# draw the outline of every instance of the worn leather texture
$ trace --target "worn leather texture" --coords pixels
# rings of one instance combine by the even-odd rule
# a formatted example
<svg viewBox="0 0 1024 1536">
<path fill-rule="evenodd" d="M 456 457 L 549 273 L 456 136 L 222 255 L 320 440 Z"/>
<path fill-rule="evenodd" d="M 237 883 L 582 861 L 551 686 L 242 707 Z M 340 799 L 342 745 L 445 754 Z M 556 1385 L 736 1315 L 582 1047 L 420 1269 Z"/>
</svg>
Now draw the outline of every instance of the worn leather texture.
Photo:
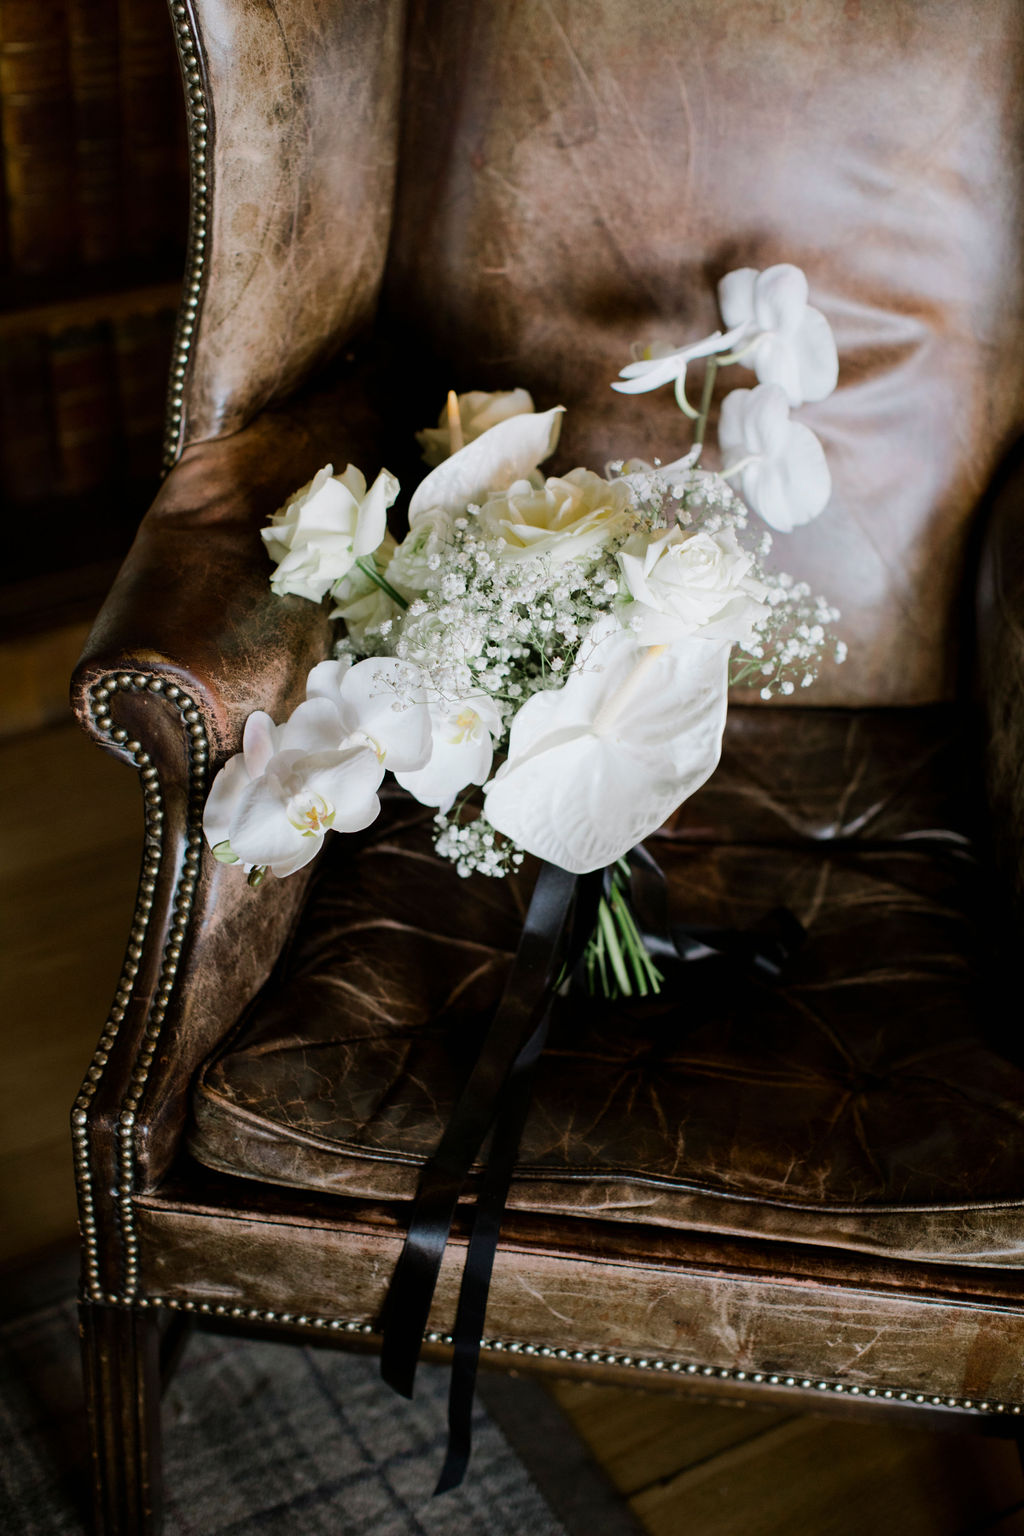
<svg viewBox="0 0 1024 1536">
<path fill-rule="evenodd" d="M 212 211 L 206 223 L 202 300 L 185 381 L 183 443 L 238 431 L 264 407 L 291 393 L 370 321 L 383 272 L 389 234 L 397 145 L 404 11 L 402 0 L 333 0 L 329 3 L 255 5 L 231 0 L 193 0 L 205 86 L 209 201 Z"/>
<path fill-rule="evenodd" d="M 966 534 L 979 498 L 1024 419 L 1021 222 L 1024 12 L 1015 0 L 894 4 L 887 0 L 805 0 L 797 6 L 699 0 L 682 7 L 664 0 L 488 4 L 412 4 L 397 201 L 383 317 L 428 359 L 432 389 L 526 385 L 542 404 L 569 407 L 557 463 L 597 465 L 630 453 L 671 459 L 690 442 L 670 390 L 629 399 L 608 389 L 635 340 L 682 342 L 705 335 L 718 324 L 714 285 L 727 270 L 790 260 L 807 269 L 813 298 L 834 325 L 841 363 L 839 390 L 797 415 L 822 438 L 835 484 L 829 511 L 814 524 L 777 540 L 777 560 L 838 603 L 850 659 L 817 683 L 816 704 L 902 704 L 951 696 Z M 756 381 L 739 367 L 721 375 L 718 394 Z"/>
<path fill-rule="evenodd" d="M 779 561 L 839 604 L 851 657 L 841 670 L 826 668 L 816 691 L 819 704 L 908 704 L 951 697 L 955 687 L 967 528 L 981 495 L 1024 422 L 1021 236 L 1023 12 L 1015 0 L 958 1 L 814 0 L 782 7 L 739 0 L 653 0 L 413 1 L 404 42 L 398 4 L 278 5 L 264 12 L 226 0 L 201 0 L 197 11 L 212 108 L 212 215 L 201 312 L 186 391 L 186 441 L 234 430 L 296 385 L 373 318 L 380 281 L 377 335 L 398 347 L 402 385 L 394 419 L 410 429 L 433 419 L 448 388 L 529 386 L 540 403 L 569 409 L 557 468 L 633 454 L 671 458 L 689 444 L 670 390 L 629 400 L 608 388 L 635 341 L 695 339 L 717 324 L 714 284 L 730 268 L 791 260 L 803 266 L 840 345 L 840 389 L 799 415 L 824 442 L 835 484 L 828 515 L 779 544 Z M 718 393 L 755 382 L 746 370 L 729 370 Z"/>
<path fill-rule="evenodd" d="M 391 5 L 201 0 L 197 10 L 213 155 L 209 241 L 186 395 L 186 446 L 113 591 L 78 674 L 77 703 L 106 671 L 155 670 L 193 695 L 218 768 L 254 707 L 284 718 L 328 641 L 322 609 L 270 595 L 257 526 L 327 459 L 407 472 L 409 431 L 435 416 L 445 389 L 522 384 L 571 408 L 557 465 L 682 450 L 689 438 L 668 392 L 630 402 L 607 389 L 634 339 L 688 340 L 715 325 L 714 282 L 733 266 L 797 260 L 837 333 L 843 368 L 837 395 L 800 413 L 825 442 L 836 486 L 820 522 L 778 542 L 777 559 L 838 600 L 851 660 L 810 695 L 819 709 L 735 709 L 723 768 L 656 842 L 679 915 L 743 925 L 785 900 L 810 934 L 780 989 L 697 972 L 657 1010 L 563 1009 L 541 1078 L 492 1289 L 487 1331 L 563 1349 L 607 1349 L 1021 1401 L 1022 1084 L 1014 1028 L 986 987 L 992 878 L 978 786 L 959 744 L 987 754 L 998 842 L 1018 871 L 1024 826 L 1021 496 L 1001 498 L 982 565 L 979 715 L 919 707 L 961 696 L 978 507 L 1022 420 L 1020 219 L 1022 10 L 1013 0 L 699 1 L 413 2 L 406 36 Z M 97 1082 L 87 1125 L 103 1290 L 124 1294 L 130 1213 L 141 1297 L 376 1320 L 415 1183 L 513 949 L 525 890 L 458 880 L 430 856 L 426 813 L 396 797 L 365 838 L 333 841 L 300 928 L 301 876 L 254 894 L 206 854 L 178 978 L 153 1050 L 151 1004 L 172 916 L 188 812 L 182 724 L 158 697 L 120 694 L 111 707 L 127 738 L 145 742 L 166 786 L 167 853 L 133 996 Z M 375 352 L 388 360 L 382 434 L 358 365 L 341 395 L 291 396 L 376 315 Z M 194 1078 L 285 949 L 280 970 L 201 1078 L 192 1133 L 195 1152 L 230 1175 L 191 1162 L 181 1148 Z M 458 1252 L 447 1259 L 433 1324 L 452 1326 Z M 141 1102 L 123 1119 L 145 1053 L 153 1056 Z M 132 1146 L 132 1193 L 118 1160 Z"/>
<path fill-rule="evenodd" d="M 634 1361 L 643 1359 L 827 1378 L 857 1389 L 887 1387 L 934 1394 L 1024 1402 L 1024 1318 L 1013 1294 L 1019 1278 L 996 1272 L 944 1270 L 787 1247 L 783 1264 L 777 1246 L 604 1222 L 570 1223 L 511 1213 L 504 1226 L 489 1298 L 486 1336 L 528 1342 L 537 1348 L 599 1354 L 584 1370 L 608 1377 L 600 1353 L 611 1350 Z M 255 1308 L 273 1312 L 273 1326 L 287 1326 L 317 1316 L 375 1326 L 404 1234 L 394 1212 L 330 1198 L 274 1200 L 274 1192 L 207 1174 L 202 1187 L 187 1179 L 137 1203 L 143 1295 L 193 1303 L 219 1315 Z M 446 1254 L 430 1318 L 431 1329 L 451 1332 L 466 1241 L 457 1234 Z M 517 1357 L 485 1356 L 491 1364 L 528 1364 Z M 631 1386 L 651 1380 L 624 1371 Z"/>
<path fill-rule="evenodd" d="M 970 805 L 953 720 L 942 710 L 883 714 L 739 711 L 706 814 L 697 795 L 651 848 L 666 870 L 674 922 L 751 929 L 779 904 L 789 907 L 808 932 L 779 986 L 712 961 L 683 967 L 658 1002 L 629 1006 L 573 996 L 560 1006 L 540 1068 L 510 1201 L 518 1209 L 793 1240 L 961 1262 L 1024 1263 L 1024 1072 L 1007 1060 L 980 981 L 985 893 L 962 808 Z M 222 1054 L 201 1072 L 194 1098 L 193 1155 L 221 1171 L 368 1199 L 407 1200 L 442 1131 L 480 1035 L 497 1003 L 517 939 L 527 882 L 466 880 L 431 856 L 429 812 L 396 792 L 379 822 L 358 839 L 338 840 L 281 970 Z M 718 817 L 731 834 L 725 842 L 707 840 Z"/>
</svg>

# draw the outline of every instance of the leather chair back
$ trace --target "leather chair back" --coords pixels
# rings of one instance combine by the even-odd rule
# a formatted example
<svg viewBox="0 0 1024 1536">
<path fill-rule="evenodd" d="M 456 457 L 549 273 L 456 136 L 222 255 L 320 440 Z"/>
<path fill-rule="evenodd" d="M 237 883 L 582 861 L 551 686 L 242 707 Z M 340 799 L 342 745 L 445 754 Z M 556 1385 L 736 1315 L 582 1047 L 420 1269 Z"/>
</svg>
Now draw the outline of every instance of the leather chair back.
<svg viewBox="0 0 1024 1536">
<path fill-rule="evenodd" d="M 832 505 L 816 525 L 776 540 L 777 561 L 838 603 L 851 658 L 796 702 L 849 705 L 925 703 L 951 696 L 956 676 L 957 611 L 970 518 L 1024 417 L 1021 232 L 1024 9 L 1014 0 L 811 0 L 785 6 L 761 0 L 412 0 L 403 41 L 397 7 L 380 3 L 325 6 L 296 0 L 261 17 L 232 0 L 202 0 L 214 121 L 213 236 L 190 411 L 194 435 L 229 429 L 343 343 L 369 317 L 383 272 L 382 328 L 395 341 L 395 391 L 434 411 L 445 388 L 528 386 L 540 403 L 570 407 L 557 463 L 601 465 L 613 455 L 676 456 L 690 439 L 669 391 L 628 399 L 608 389 L 634 339 L 694 340 L 717 324 L 714 283 L 729 268 L 791 260 L 804 267 L 839 342 L 842 379 L 834 397 L 799 413 L 824 441 L 835 483 Z M 402 114 L 393 218 L 390 198 L 399 100 Z M 720 382 L 721 392 L 756 380 L 734 368 Z"/>
</svg>

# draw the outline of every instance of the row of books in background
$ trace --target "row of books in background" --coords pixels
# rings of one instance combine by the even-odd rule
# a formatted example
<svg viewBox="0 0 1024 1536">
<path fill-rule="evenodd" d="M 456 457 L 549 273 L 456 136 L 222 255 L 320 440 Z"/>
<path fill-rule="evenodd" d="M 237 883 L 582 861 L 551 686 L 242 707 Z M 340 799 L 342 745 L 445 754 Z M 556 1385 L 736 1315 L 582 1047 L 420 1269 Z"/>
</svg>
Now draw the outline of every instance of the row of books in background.
<svg viewBox="0 0 1024 1536">
<path fill-rule="evenodd" d="M 165 0 L 0 0 L 0 137 L 2 141 L 2 207 L 0 211 L 0 270 L 14 276 L 51 273 L 157 255 L 181 247 L 187 173 L 180 77 Z"/>
<path fill-rule="evenodd" d="M 28 311 L 0 318 L 0 502 L 27 504 L 79 497 L 100 489 L 155 480 L 159 467 L 167 372 L 173 338 L 177 294 L 174 284 L 150 292 L 114 297 L 106 314 L 97 313 L 98 303 L 70 305 L 41 318 Z"/>
</svg>

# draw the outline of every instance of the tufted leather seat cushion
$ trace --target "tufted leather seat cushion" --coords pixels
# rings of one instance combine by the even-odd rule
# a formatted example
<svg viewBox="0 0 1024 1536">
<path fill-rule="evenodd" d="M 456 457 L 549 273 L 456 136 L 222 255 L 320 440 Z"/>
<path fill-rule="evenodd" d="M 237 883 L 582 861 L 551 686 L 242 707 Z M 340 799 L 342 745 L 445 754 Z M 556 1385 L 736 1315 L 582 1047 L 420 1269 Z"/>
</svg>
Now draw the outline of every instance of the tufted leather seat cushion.
<svg viewBox="0 0 1024 1536">
<path fill-rule="evenodd" d="M 562 1002 L 541 1064 L 510 1203 L 521 1209 L 838 1246 L 924 1260 L 1024 1264 L 1024 1072 L 1010 1059 L 989 994 L 984 887 L 963 808 L 977 803 L 961 761 L 954 715 L 943 708 L 894 711 L 773 711 L 734 708 L 722 768 L 651 845 L 669 879 L 674 920 L 748 928 L 781 902 L 797 914 L 809 937 L 776 987 L 713 961 L 684 967 L 671 990 L 647 1005 Z M 335 839 L 281 968 L 197 1082 L 191 1148 L 198 1160 L 227 1173 L 363 1199 L 407 1200 L 451 1110 L 475 1040 L 497 1001 L 517 938 L 529 881 L 463 880 L 430 849 L 430 813 L 397 792 L 361 838 Z"/>
</svg>

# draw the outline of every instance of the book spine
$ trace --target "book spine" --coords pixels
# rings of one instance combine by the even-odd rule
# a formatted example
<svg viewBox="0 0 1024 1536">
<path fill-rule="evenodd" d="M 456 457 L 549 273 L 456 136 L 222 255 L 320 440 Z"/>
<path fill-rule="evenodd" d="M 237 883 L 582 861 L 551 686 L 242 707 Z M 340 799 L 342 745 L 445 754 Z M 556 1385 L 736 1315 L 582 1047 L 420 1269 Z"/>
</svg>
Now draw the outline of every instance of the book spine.
<svg viewBox="0 0 1024 1536">
<path fill-rule="evenodd" d="M 118 407 L 111 326 L 108 320 L 70 327 L 53 336 L 51 358 L 52 388 L 60 474 L 60 492 L 69 496 L 79 495 L 115 480 L 119 474 L 119 436 Z"/>
<path fill-rule="evenodd" d="M 75 184 L 74 128 L 70 80 L 66 0 L 0 0 L 0 132 L 3 142 L 9 262 L 15 273 L 49 272 L 74 261 L 79 243 L 74 203 Z"/>
<path fill-rule="evenodd" d="M 122 240 L 120 174 L 121 133 L 118 58 L 118 0 L 68 0 L 69 65 L 74 108 L 75 158 L 80 256 L 88 264 L 117 258 Z"/>
<path fill-rule="evenodd" d="M 176 310 L 170 308 L 156 313 L 137 314 L 114 321 L 114 342 L 123 451 L 123 467 L 126 478 L 133 483 L 154 479 L 159 473 L 167 380 L 176 320 Z"/>
<path fill-rule="evenodd" d="M 49 338 L 43 331 L 29 332 L 4 336 L 0 342 L 0 498 L 6 505 L 16 501 L 29 503 L 52 496 L 59 490 L 59 461 L 53 405 Z"/>
<path fill-rule="evenodd" d="M 121 122 L 123 149 L 123 193 L 129 213 L 125 222 L 125 250 L 147 255 L 181 247 L 187 225 L 187 192 L 180 77 L 167 10 L 149 0 L 117 0 L 120 24 Z"/>
</svg>

